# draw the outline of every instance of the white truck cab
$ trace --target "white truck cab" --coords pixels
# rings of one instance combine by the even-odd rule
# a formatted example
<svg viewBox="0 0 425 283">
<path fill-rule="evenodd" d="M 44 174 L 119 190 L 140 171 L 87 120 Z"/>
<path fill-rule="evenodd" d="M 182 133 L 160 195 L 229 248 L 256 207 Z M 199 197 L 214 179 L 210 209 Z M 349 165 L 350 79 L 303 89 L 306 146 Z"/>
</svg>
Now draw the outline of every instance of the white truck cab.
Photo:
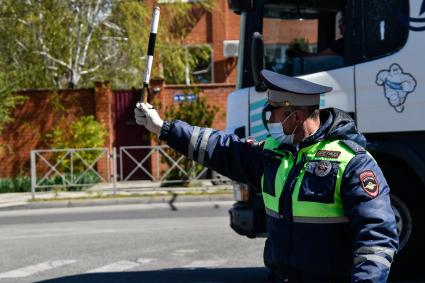
<svg viewBox="0 0 425 283">
<path fill-rule="evenodd" d="M 368 139 L 368 148 L 383 170 L 392 192 L 392 203 L 396 215 L 401 248 L 393 267 L 393 275 L 424 276 L 424 265 L 414 259 L 414 254 L 425 254 L 424 227 L 425 205 L 421 204 L 425 197 L 425 55 L 425 1 L 419 0 L 299 0 L 255 0 L 251 1 L 229 0 L 230 8 L 241 15 L 241 29 L 239 50 L 237 90 L 229 95 L 227 105 L 227 132 L 236 134 L 240 137 L 253 137 L 259 141 L 264 140 L 268 134 L 263 122 L 262 109 L 266 101 L 266 92 L 258 72 L 263 68 L 287 75 L 299 77 L 334 88 L 331 92 L 321 96 L 320 108 L 336 107 L 350 113 L 355 120 L 358 128 Z M 260 188 L 251 188 L 243 184 L 235 184 L 236 203 L 230 211 L 232 228 L 241 235 L 255 237 L 267 235 L 265 224 Z"/>
</svg>

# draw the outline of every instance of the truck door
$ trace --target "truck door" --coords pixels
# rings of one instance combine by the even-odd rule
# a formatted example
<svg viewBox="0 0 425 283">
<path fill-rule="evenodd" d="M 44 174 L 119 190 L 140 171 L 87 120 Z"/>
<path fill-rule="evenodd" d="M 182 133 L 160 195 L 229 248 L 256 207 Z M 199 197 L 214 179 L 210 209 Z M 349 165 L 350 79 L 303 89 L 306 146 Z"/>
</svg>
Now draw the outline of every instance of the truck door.
<svg viewBox="0 0 425 283">
<path fill-rule="evenodd" d="M 356 102 L 356 118 L 360 132 L 367 133 L 399 132 L 425 130 L 425 125 L 423 121 L 424 114 L 425 90 L 423 83 L 425 77 L 423 70 L 423 51 L 425 40 L 425 14 L 423 14 L 423 1 L 411 1 L 409 10 L 409 0 L 391 0 L 387 1 L 371 0 L 362 0 L 357 3 L 356 11 L 359 16 L 356 28 L 359 35 L 357 61 L 355 68 Z"/>
</svg>

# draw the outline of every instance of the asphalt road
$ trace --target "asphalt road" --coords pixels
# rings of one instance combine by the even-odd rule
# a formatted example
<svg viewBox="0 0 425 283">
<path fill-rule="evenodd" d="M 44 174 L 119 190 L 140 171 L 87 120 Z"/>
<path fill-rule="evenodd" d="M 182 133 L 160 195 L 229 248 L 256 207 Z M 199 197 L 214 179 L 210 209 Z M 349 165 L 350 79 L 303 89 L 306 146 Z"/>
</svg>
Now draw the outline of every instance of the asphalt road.
<svg viewBox="0 0 425 283">
<path fill-rule="evenodd" d="M 177 203 L 174 211 L 166 204 L 133 205 L 71 208 L 60 208 L 7 211 L 0 212 L 0 282 L 107 282 L 153 282 L 194 283 L 233 283 L 237 282 L 252 283 L 266 282 L 267 270 L 263 268 L 262 255 L 264 239 L 250 239 L 239 236 L 230 229 L 227 209 L 231 206 L 231 202 L 199 202 L 197 203 Z"/>
<path fill-rule="evenodd" d="M 14 211 L 5 211 L 0 213 L 0 282 L 168 282 L 206 283 L 231 282 L 266 282 L 267 271 L 262 267 L 262 255 L 263 239 L 251 240 L 237 235 L 229 227 L 228 209 L 232 202 L 200 202 L 198 203 L 176 203 L 177 210 L 173 211 L 164 204 L 112 206 L 77 208 L 41 209 Z"/>
</svg>

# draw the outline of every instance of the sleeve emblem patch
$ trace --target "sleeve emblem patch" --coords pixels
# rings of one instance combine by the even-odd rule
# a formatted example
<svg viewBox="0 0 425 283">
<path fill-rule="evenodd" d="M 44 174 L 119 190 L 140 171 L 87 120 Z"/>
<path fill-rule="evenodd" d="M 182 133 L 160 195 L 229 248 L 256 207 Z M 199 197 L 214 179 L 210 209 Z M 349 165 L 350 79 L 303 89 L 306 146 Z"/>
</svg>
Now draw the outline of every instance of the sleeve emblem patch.
<svg viewBox="0 0 425 283">
<path fill-rule="evenodd" d="M 359 176 L 362 188 L 368 195 L 374 198 L 375 197 L 379 194 L 379 185 L 375 176 L 373 172 L 371 171 L 365 171 L 359 174 L 361 175 Z"/>
<path fill-rule="evenodd" d="M 318 157 L 332 158 L 335 159 L 339 157 L 341 153 L 340 151 L 321 150 L 318 150 L 315 156 Z"/>
</svg>

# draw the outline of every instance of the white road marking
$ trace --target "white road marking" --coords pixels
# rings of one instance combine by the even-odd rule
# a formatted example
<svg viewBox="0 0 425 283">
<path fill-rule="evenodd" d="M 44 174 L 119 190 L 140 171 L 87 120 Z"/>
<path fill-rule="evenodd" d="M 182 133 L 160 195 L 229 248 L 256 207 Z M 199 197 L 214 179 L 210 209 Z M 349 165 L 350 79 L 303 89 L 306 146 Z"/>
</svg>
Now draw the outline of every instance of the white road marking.
<svg viewBox="0 0 425 283">
<path fill-rule="evenodd" d="M 215 267 L 223 265 L 228 261 L 225 259 L 219 259 L 215 260 L 206 260 L 194 261 L 182 267 L 185 268 L 202 268 Z"/>
<path fill-rule="evenodd" d="M 194 249 L 178 249 L 180 250 L 175 250 L 174 253 L 179 254 L 184 254 L 195 253 L 199 251 L 200 250 Z"/>
<path fill-rule="evenodd" d="M 132 261 L 120 261 L 112 263 L 111 264 L 100 267 L 86 272 L 87 273 L 94 273 L 113 272 L 119 272 L 131 269 L 136 267 L 140 265 L 140 263 Z"/>
<path fill-rule="evenodd" d="M 76 260 L 54 260 L 52 261 L 48 261 L 40 263 L 9 271 L 8 272 L 0 273 L 0 279 L 5 278 L 20 278 L 25 277 L 41 272 L 51 269 L 59 267 L 64 265 L 71 264 L 76 262 Z"/>
<path fill-rule="evenodd" d="M 146 264 L 152 262 L 152 259 L 146 258 L 139 258 L 135 261 L 138 263 L 142 264 Z"/>
<path fill-rule="evenodd" d="M 1 211 L 0 218 L 1 220 L 3 217 L 20 216 L 49 215 L 58 214 L 76 215 L 81 214 L 95 212 L 111 211 L 112 208 L 114 212 L 131 211 L 135 211 L 156 209 L 160 209 L 164 208 L 168 210 L 170 206 L 166 203 L 150 203 L 148 204 L 117 205 L 103 206 L 73 207 L 57 208 L 47 208 L 31 209 L 15 210 Z M 210 206 L 212 202 L 192 202 L 189 201 L 185 202 L 177 202 L 180 208 L 194 208 L 201 207 Z M 230 206 L 235 202 L 230 200 L 225 200 L 221 201 L 214 201 L 214 204 L 218 204 L 221 206 Z"/>
<path fill-rule="evenodd" d="M 193 220 L 199 221 L 200 217 L 186 217 L 179 219 L 173 219 L 173 226 L 156 226 L 152 225 L 158 223 L 158 219 L 145 219 L 143 224 L 140 223 L 140 219 L 130 220 L 126 220 L 124 224 L 122 220 L 112 220 L 105 224 L 105 227 L 88 228 L 93 222 L 94 226 L 98 221 L 78 221 L 72 222 L 72 227 L 70 227 L 68 223 L 60 223 L 53 227 L 46 228 L 46 227 L 39 224 L 5 225 L 5 228 L 0 227 L 0 243 L 4 240 L 10 240 L 15 241 L 23 239 L 35 238 L 58 237 L 70 237 L 82 235 L 111 234 L 126 234 L 136 232 L 146 232 L 146 230 L 153 231 L 157 230 L 162 232 L 165 230 L 174 230 L 174 226 L 177 226 L 182 229 L 193 227 Z M 223 216 L 215 217 L 208 217 L 209 221 L 200 223 L 197 227 L 200 229 L 213 227 L 227 219 Z M 121 224 L 125 226 L 120 229 L 115 228 Z"/>
</svg>

